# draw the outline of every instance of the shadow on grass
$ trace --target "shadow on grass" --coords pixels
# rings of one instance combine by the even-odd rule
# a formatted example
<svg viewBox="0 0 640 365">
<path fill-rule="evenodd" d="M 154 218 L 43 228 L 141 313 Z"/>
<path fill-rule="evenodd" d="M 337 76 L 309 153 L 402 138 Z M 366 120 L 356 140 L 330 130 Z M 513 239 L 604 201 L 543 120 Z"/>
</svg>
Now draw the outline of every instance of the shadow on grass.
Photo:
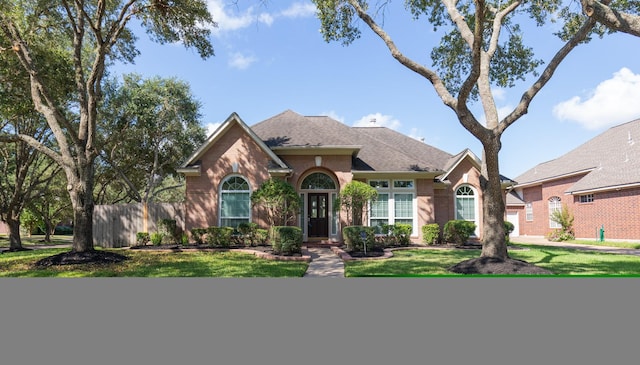
<svg viewBox="0 0 640 365">
<path fill-rule="evenodd" d="M 250 254 L 230 252 L 218 253 L 205 252 L 187 253 L 169 253 L 117 251 L 131 258 L 120 263 L 106 264 L 59 265 L 44 269 L 36 269 L 33 264 L 39 259 L 65 251 L 65 249 L 37 250 L 30 253 L 13 253 L 0 256 L 0 276 L 13 277 L 301 277 L 307 269 L 307 263 L 301 262 L 287 262 L 262 259 Z"/>
</svg>

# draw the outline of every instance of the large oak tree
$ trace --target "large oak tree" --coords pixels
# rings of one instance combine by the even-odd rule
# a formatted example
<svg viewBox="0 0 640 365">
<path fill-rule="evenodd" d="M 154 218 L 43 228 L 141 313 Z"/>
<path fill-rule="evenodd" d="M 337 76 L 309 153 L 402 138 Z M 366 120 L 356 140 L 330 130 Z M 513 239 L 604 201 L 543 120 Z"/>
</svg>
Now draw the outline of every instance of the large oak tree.
<svg viewBox="0 0 640 365">
<path fill-rule="evenodd" d="M 56 141 L 55 149 L 44 145 L 28 135 L 19 133 L 0 136 L 3 141 L 23 141 L 50 157 L 61 166 L 65 174 L 74 216 L 74 232 L 72 252 L 90 252 L 94 250 L 92 234 L 94 170 L 94 162 L 99 153 L 97 142 L 98 105 L 102 99 L 102 83 L 108 65 L 117 60 L 131 63 L 138 53 L 135 44 L 136 37 L 129 28 L 135 20 L 154 40 L 161 43 L 181 42 L 187 47 L 195 48 L 202 58 L 213 56 L 213 49 L 209 39 L 210 29 L 214 24 L 205 0 L 57 0 L 50 1 L 32 0 L 17 2 L 0 2 L 0 30 L 10 43 L 0 45 L 5 52 L 13 52 L 28 75 L 32 100 L 36 110 L 44 116 Z M 75 102 L 70 104 L 57 100 L 43 74 L 42 66 L 43 60 L 38 59 L 32 49 L 32 41 L 44 34 L 57 42 L 51 51 L 66 58 L 72 67 L 74 80 Z"/>
<path fill-rule="evenodd" d="M 483 200 L 483 243 L 481 257 L 504 261 L 508 259 L 504 230 L 505 205 L 502 193 L 498 156 L 501 148 L 501 138 L 506 129 L 526 114 L 533 99 L 550 80 L 560 64 L 575 47 L 586 42 L 595 34 L 604 34 L 607 30 L 603 24 L 558 0 L 536 1 L 510 0 L 506 1 L 482 0 L 405 0 L 405 6 L 410 19 L 429 22 L 434 28 L 445 30 L 439 42 L 435 39 L 431 55 L 433 67 L 426 66 L 407 56 L 381 24 L 382 16 L 391 16 L 382 9 L 391 1 L 376 2 L 361 0 L 313 0 L 317 7 L 323 36 L 328 41 L 340 41 L 346 46 L 361 36 L 359 25 L 363 23 L 382 40 L 393 58 L 410 70 L 429 81 L 444 104 L 452 110 L 460 123 L 483 144 L 483 154 L 481 172 L 481 185 Z M 533 48 L 524 44 L 521 23 L 529 21 L 539 26 L 548 23 L 557 15 L 564 25 L 557 34 L 564 43 L 548 60 L 535 59 Z M 517 105 L 507 116 L 499 117 L 492 89 L 496 86 L 510 88 L 516 86 L 516 81 L 526 82 L 532 79 L 529 86 L 525 88 Z M 474 114 L 470 107 L 476 100 L 480 101 L 483 116 Z M 584 0 L 592 5 L 594 0 Z M 627 6 L 626 11 L 635 11 Z"/>
</svg>

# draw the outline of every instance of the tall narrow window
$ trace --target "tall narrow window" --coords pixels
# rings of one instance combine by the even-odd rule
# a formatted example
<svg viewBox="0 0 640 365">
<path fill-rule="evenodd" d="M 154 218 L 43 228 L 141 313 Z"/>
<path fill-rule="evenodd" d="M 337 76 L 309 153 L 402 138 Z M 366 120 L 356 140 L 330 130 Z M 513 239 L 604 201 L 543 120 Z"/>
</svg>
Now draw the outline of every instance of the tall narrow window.
<svg viewBox="0 0 640 365">
<path fill-rule="evenodd" d="M 525 220 L 528 221 L 533 221 L 533 209 L 532 204 L 531 202 L 527 202 L 525 205 Z"/>
<path fill-rule="evenodd" d="M 413 193 L 394 193 L 394 213 L 395 223 L 399 223 L 413 225 Z"/>
<path fill-rule="evenodd" d="M 221 185 L 220 204 L 220 226 L 227 226 L 236 228 L 241 223 L 246 223 L 250 222 L 250 188 L 247 180 L 240 176 L 233 176 L 226 179 Z"/>
<path fill-rule="evenodd" d="M 389 193 L 378 193 L 377 199 L 370 202 L 370 226 L 375 227 L 377 232 L 379 233 L 379 227 L 384 224 L 389 224 Z"/>
<path fill-rule="evenodd" d="M 558 228 L 562 228 L 562 226 L 558 223 L 551 219 L 552 216 L 555 211 L 562 211 L 561 200 L 559 197 L 555 196 L 550 198 L 548 202 L 549 204 L 549 228 L 557 229 Z"/>
<path fill-rule="evenodd" d="M 475 222 L 476 218 L 476 203 L 474 190 L 468 186 L 462 186 L 456 190 L 456 219 L 460 219 Z"/>
</svg>

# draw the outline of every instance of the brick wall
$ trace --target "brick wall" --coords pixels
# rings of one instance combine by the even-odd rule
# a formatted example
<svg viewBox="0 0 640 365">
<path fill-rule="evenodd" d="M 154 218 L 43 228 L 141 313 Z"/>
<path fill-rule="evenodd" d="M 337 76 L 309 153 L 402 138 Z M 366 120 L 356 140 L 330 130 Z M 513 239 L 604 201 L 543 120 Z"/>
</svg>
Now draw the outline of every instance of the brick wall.
<svg viewBox="0 0 640 365">
<path fill-rule="evenodd" d="M 604 224 L 605 232 L 605 239 L 640 239 L 640 188 L 625 189 L 593 193 L 594 201 L 587 203 L 580 203 L 580 197 L 563 193 L 584 175 L 558 180 L 540 185 L 523 189 L 523 201 L 532 203 L 534 220 L 527 223 L 523 208 L 520 220 L 520 235 L 546 235 L 552 230 L 549 226 L 549 217 L 548 200 L 555 195 L 560 198 L 562 203 L 566 204 L 574 216 L 574 230 L 577 238 L 597 238 L 598 229 Z"/>
</svg>

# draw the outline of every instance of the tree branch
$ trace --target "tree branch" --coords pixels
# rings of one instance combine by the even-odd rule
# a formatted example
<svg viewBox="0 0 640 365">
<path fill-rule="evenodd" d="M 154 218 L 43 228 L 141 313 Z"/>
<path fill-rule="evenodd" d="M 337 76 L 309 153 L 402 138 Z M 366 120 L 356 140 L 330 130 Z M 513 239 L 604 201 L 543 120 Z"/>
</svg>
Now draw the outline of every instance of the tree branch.
<svg viewBox="0 0 640 365">
<path fill-rule="evenodd" d="M 587 16 L 603 24 L 613 30 L 629 34 L 640 37 L 640 16 L 617 11 L 617 10 L 610 8 L 608 5 L 610 1 L 604 1 L 600 2 L 596 0 L 581 0 L 583 11 Z"/>
</svg>

